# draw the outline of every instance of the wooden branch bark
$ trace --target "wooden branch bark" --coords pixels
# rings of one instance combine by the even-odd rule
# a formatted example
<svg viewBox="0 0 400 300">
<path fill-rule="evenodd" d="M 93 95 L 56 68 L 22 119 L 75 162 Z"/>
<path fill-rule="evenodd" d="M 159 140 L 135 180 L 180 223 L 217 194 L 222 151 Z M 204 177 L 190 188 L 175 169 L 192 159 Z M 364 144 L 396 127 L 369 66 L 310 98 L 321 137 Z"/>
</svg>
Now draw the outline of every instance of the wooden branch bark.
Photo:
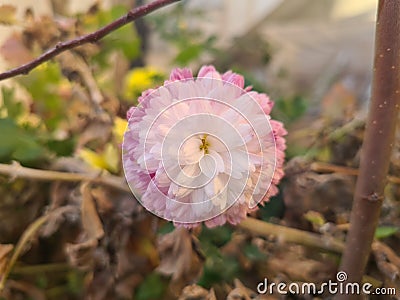
<svg viewBox="0 0 400 300">
<path fill-rule="evenodd" d="M 400 0 L 379 0 L 376 27 L 374 68 L 371 100 L 363 146 L 359 174 L 355 190 L 354 201 L 350 221 L 351 225 L 348 236 L 340 270 L 345 271 L 348 276 L 347 282 L 361 282 L 370 253 L 375 230 L 379 219 L 382 202 L 384 198 L 384 188 L 387 180 L 387 176 L 400 103 L 400 16 Z M 338 295 L 336 299 L 361 299 L 361 295 Z"/>
</svg>

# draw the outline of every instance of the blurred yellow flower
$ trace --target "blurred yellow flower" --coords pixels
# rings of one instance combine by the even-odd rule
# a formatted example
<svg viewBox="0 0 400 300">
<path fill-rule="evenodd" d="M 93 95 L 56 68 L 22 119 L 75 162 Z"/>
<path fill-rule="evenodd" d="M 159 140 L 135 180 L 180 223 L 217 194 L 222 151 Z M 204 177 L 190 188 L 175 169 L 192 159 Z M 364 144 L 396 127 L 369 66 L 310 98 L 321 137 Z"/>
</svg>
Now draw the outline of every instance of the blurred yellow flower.
<svg viewBox="0 0 400 300">
<path fill-rule="evenodd" d="M 127 125 L 128 122 L 124 119 L 117 117 L 115 117 L 114 122 L 113 130 L 113 134 L 115 138 L 118 143 L 122 143 L 123 139 L 123 136 L 126 129 Z"/>
<path fill-rule="evenodd" d="M 143 91 L 155 86 L 163 81 L 165 75 L 159 70 L 155 68 L 151 67 L 139 67 L 141 68 L 136 68 L 127 73 L 124 84 L 124 89 L 123 93 L 125 98 L 130 99 L 138 97 Z"/>
<path fill-rule="evenodd" d="M 17 124 L 21 125 L 19 126 L 24 126 L 29 125 L 27 126 L 34 127 L 44 129 L 45 129 L 45 127 L 41 118 L 41 117 L 36 114 L 27 112 L 17 117 Z"/>
<path fill-rule="evenodd" d="M 87 148 L 84 148 L 79 151 L 78 156 L 87 163 L 87 164 L 96 169 L 100 169 L 109 171 L 115 173 L 119 170 L 120 155 L 118 150 L 113 144 L 109 143 L 105 147 L 103 153 L 98 153 L 94 151 Z"/>
</svg>

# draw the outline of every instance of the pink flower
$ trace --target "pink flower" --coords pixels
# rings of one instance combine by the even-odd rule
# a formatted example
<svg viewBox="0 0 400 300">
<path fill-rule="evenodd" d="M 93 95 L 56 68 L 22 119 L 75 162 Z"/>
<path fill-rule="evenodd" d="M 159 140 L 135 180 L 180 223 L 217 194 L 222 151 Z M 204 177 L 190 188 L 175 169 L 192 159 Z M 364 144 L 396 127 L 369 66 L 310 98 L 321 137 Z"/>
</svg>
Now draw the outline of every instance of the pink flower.
<svg viewBox="0 0 400 300">
<path fill-rule="evenodd" d="M 278 192 L 277 185 L 283 176 L 283 169 L 286 131 L 281 123 L 270 119 L 270 114 L 273 104 L 267 95 L 251 91 L 251 87 L 244 88 L 244 77 L 230 71 L 223 74 L 218 73 L 213 66 L 203 66 L 195 79 L 190 69 L 174 69 L 168 81 L 158 89 L 145 91 L 139 99 L 139 105 L 130 109 L 127 115 L 129 120 L 123 146 L 123 161 L 126 178 L 137 199 L 150 211 L 161 217 L 189 227 L 205 222 L 208 227 L 218 226 L 227 222 L 237 224 L 246 217 L 247 213 L 257 209 L 259 204 L 267 201 Z"/>
</svg>

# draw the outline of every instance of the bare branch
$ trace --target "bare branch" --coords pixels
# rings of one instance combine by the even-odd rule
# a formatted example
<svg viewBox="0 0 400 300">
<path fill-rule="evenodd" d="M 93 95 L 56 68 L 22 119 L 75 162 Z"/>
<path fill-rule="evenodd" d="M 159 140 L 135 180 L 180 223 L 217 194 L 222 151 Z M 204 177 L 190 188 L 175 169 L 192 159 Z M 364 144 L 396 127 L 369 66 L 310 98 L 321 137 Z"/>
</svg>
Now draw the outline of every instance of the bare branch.
<svg viewBox="0 0 400 300">
<path fill-rule="evenodd" d="M 297 243 L 306 246 L 317 248 L 336 253 L 341 253 L 344 248 L 344 244 L 339 240 L 332 237 L 327 236 L 323 236 L 313 233 L 293 228 L 286 227 L 281 225 L 274 224 L 255 219 L 249 217 L 238 224 L 238 227 L 247 230 L 254 234 L 264 236 L 275 236 L 279 239 L 283 241 L 293 243 Z"/>
<path fill-rule="evenodd" d="M 310 170 L 320 173 L 338 173 L 351 176 L 358 176 L 359 172 L 359 169 L 343 166 L 341 166 L 333 164 L 321 162 L 312 162 L 310 166 Z M 400 184 L 400 177 L 393 176 L 391 175 L 387 175 L 387 181 L 394 184 Z"/>
<path fill-rule="evenodd" d="M 8 175 L 13 178 L 24 178 L 42 181 L 62 181 L 73 182 L 86 181 L 106 185 L 110 187 L 124 191 L 131 192 L 126 182 L 123 178 L 116 176 L 108 175 L 104 176 L 100 176 L 97 174 L 93 174 L 73 173 L 45 170 L 36 169 L 24 167 L 17 163 L 11 164 L 0 164 L 0 174 Z"/>
<path fill-rule="evenodd" d="M 107 35 L 121 27 L 162 7 L 172 3 L 180 1 L 181 0 L 157 0 L 150 3 L 130 10 L 127 14 L 94 32 L 78 37 L 72 40 L 58 43 L 52 48 L 48 50 L 35 59 L 25 64 L 0 74 L 0 81 L 20 75 L 24 74 L 25 75 L 38 66 L 51 59 L 64 51 L 69 50 L 88 43 L 94 43 L 100 40 Z"/>
</svg>

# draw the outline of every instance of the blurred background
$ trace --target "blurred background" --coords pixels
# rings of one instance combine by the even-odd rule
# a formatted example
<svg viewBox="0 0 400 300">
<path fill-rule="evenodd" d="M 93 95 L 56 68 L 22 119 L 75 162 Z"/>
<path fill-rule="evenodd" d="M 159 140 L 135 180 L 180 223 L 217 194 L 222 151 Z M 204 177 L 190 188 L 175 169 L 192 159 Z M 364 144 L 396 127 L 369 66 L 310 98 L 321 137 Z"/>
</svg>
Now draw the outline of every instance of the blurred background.
<svg viewBox="0 0 400 300">
<path fill-rule="evenodd" d="M 371 83 L 375 19 L 377 0 L 184 0 L 159 10 L 112 33 L 99 42 L 85 45 L 67 52 L 40 66 L 27 75 L 0 82 L 0 295 L 0 299 L 182 299 L 279 299 L 279 297 L 254 295 L 256 285 L 263 278 L 276 282 L 321 282 L 334 278 L 341 255 L 336 250 L 323 251 L 297 243 L 285 243 L 280 234 L 260 236 L 230 225 L 210 229 L 203 226 L 191 231 L 179 229 L 147 212 L 135 200 L 126 186 L 121 163 L 121 146 L 128 108 L 137 104 L 137 99 L 144 90 L 161 85 L 174 67 L 190 67 L 195 75 L 203 64 L 213 64 L 221 73 L 230 70 L 243 74 L 247 84 L 257 91 L 266 93 L 276 102 L 271 117 L 284 123 L 288 131 L 285 176 L 278 195 L 251 216 L 260 220 L 318 234 L 323 238 L 335 238 L 342 242 L 347 229 Z M 30 61 L 57 43 L 94 31 L 146 1 L 112 0 L 0 0 L 0 72 Z M 376 237 L 382 244 L 374 250 L 374 258 L 368 267 L 369 279 L 377 286 L 395 286 L 399 291 L 397 256 L 387 248 L 399 249 L 400 207 L 399 202 L 400 140 L 397 136 L 390 171 L 394 179 L 388 186 Z M 52 171 L 64 172 L 82 179 L 69 181 Z M 44 170 L 45 180 L 35 173 L 35 169 Z M 102 180 L 95 182 L 90 179 L 101 175 Z"/>
<path fill-rule="evenodd" d="M 265 83 L 278 95 L 305 94 L 313 100 L 319 99 L 332 82 L 342 80 L 347 88 L 364 97 L 370 80 L 373 45 L 374 22 L 377 4 L 377 0 L 356 0 L 351 2 L 343 0 L 301 0 L 297 1 L 273 0 L 268 1 L 252 0 L 245 2 L 238 0 L 206 0 L 200 1 L 188 0 L 179 13 L 177 8 L 168 8 L 143 21 L 146 25 L 139 29 L 139 34 L 144 35 L 146 50 L 142 55 L 147 65 L 153 65 L 165 71 L 169 70 L 172 64 L 187 64 L 197 67 L 202 63 L 215 62 L 225 68 L 234 67 L 242 69 L 250 73 L 259 81 Z M 29 7 L 37 15 L 72 15 L 86 12 L 96 2 L 104 9 L 120 3 L 130 7 L 146 1 L 110 0 L 106 1 L 78 0 L 61 1 L 57 0 L 23 0 L 13 1 L 1 0 L 1 4 L 17 4 L 16 16 L 19 20 L 23 19 L 24 11 Z M 17 25 L 13 28 L 0 27 L 0 43 L 7 38 L 7 34 L 21 26 Z M 164 23 L 157 26 L 164 27 L 161 32 L 152 26 L 157 16 Z M 2 67 L 7 65 L 3 58 Z M 176 35 L 185 32 L 187 36 Z M 166 11 L 171 13 L 165 18 Z M 178 39 L 187 38 L 184 42 Z M 176 47 L 170 47 L 171 42 Z M 203 47 L 201 52 L 197 47 Z M 218 54 L 213 50 L 220 50 Z"/>
</svg>

